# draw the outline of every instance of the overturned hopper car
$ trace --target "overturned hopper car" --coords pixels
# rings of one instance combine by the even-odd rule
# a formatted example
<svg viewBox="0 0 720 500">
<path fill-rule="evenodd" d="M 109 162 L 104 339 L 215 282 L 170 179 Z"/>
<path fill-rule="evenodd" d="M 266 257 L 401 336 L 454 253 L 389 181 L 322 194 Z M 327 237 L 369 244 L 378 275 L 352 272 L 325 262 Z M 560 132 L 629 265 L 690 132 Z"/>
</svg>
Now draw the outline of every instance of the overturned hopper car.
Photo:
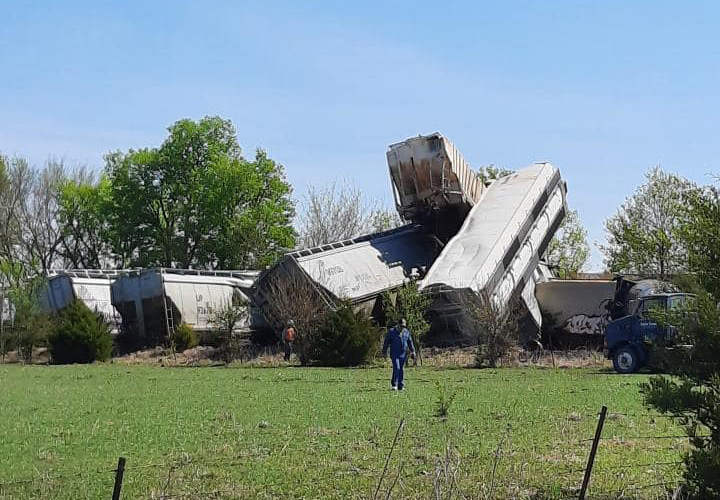
<svg viewBox="0 0 720 500">
<path fill-rule="evenodd" d="M 160 341 L 183 322 L 198 332 L 213 331 L 217 327 L 212 322 L 212 311 L 228 304 L 246 304 L 248 311 L 245 322 L 237 326 L 241 329 L 251 329 L 253 322 L 253 316 L 248 297 L 258 273 L 257 271 L 207 271 L 154 268 L 130 272 L 119 277 L 112 285 L 112 301 L 122 317 L 122 328 L 148 343 Z"/>
<path fill-rule="evenodd" d="M 111 332 L 115 333 L 119 332 L 120 318 L 118 312 L 112 304 L 111 295 L 111 283 L 124 271 L 106 270 L 63 270 L 59 271 L 52 271 L 48 277 L 47 283 L 41 293 L 41 303 L 44 309 L 50 313 L 57 312 L 68 306 L 72 301 L 79 299 L 91 310 L 101 314 L 105 320 L 110 326 Z"/>
<path fill-rule="evenodd" d="M 558 169 L 547 163 L 539 163 L 494 181 L 471 210 L 457 234 L 450 240 L 419 286 L 435 296 L 431 308 L 445 330 L 458 329 L 461 336 L 471 332 L 462 332 L 463 305 L 457 292 L 465 290 L 477 293 L 483 292 L 501 308 L 516 299 L 524 302 L 534 322 L 539 326 L 542 320 L 534 292 L 537 269 L 542 255 L 566 213 L 566 188 Z"/>
<path fill-rule="evenodd" d="M 454 145 L 445 137 L 438 133 L 414 137 L 390 146 L 386 154 L 397 210 L 404 219 L 420 223 L 429 228 L 440 238 L 445 241 L 457 231 L 470 210 L 482 197 L 486 188 L 481 178 L 472 169 Z"/>
<path fill-rule="evenodd" d="M 302 287 L 293 284 L 299 279 L 308 285 L 310 292 L 328 308 L 334 308 L 340 299 L 350 300 L 356 307 L 373 315 L 379 294 L 397 287 L 414 277 L 421 277 L 432 264 L 442 248 L 440 241 L 430 233 L 418 226 L 411 225 L 392 230 L 294 252 L 286 255 L 274 266 L 261 275 L 255 287 L 255 304 L 274 328 L 279 329 L 289 318 L 276 307 L 278 288 L 284 285 Z"/>
</svg>

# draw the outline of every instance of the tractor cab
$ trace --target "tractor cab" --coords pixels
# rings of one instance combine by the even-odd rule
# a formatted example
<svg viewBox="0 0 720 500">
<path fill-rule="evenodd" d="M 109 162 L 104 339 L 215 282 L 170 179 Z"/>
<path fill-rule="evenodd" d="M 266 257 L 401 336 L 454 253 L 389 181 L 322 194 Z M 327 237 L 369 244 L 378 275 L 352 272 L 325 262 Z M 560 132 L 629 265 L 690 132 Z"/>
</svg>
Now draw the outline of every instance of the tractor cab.
<svg viewBox="0 0 720 500">
<path fill-rule="evenodd" d="M 667 325 L 663 325 L 657 322 L 658 315 L 676 308 L 685 307 L 689 299 L 694 296 L 683 293 L 658 293 L 629 301 L 627 308 L 628 314 L 609 322 L 605 328 L 604 340 L 605 348 L 604 352 L 606 357 L 612 360 L 615 370 L 619 373 L 633 373 L 646 364 L 649 357 L 651 344 L 659 340 L 670 339 L 673 335 L 674 327 Z"/>
</svg>

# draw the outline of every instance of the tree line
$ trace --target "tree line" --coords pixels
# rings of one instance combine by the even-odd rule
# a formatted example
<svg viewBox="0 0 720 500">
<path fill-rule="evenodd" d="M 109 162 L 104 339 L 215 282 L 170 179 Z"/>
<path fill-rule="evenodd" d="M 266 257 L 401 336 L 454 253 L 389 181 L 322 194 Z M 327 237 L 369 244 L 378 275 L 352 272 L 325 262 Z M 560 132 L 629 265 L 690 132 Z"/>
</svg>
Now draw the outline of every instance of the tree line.
<svg viewBox="0 0 720 500">
<path fill-rule="evenodd" d="M 206 117 L 197 121 L 183 119 L 168 127 L 168 135 L 159 147 L 107 153 L 104 168 L 98 173 L 85 167 L 68 167 L 62 160 L 50 159 L 41 167 L 32 166 L 22 157 L 0 157 L 0 263 L 22 269 L 22 276 L 45 275 L 50 269 L 87 268 L 170 267 L 208 269 L 260 269 L 271 265 L 280 255 L 299 246 L 312 247 L 398 226 L 404 223 L 393 209 L 387 209 L 381 201 L 368 198 L 351 182 L 336 182 L 326 186 L 309 185 L 297 208 L 283 167 L 259 148 L 252 159 L 243 157 L 232 122 L 218 117 Z M 546 255 L 562 276 L 577 274 L 586 260 L 590 249 L 576 212 L 572 212 Z M 492 166 L 479 169 L 486 182 L 511 172 Z"/>
<path fill-rule="evenodd" d="M 0 165 L 0 242 L 0 258 L 44 272 L 54 267 L 101 268 L 152 266 L 193 268 L 257 268 L 270 264 L 282 251 L 295 245 L 296 235 L 291 223 L 295 213 L 289 184 L 285 178 L 283 168 L 259 149 L 252 160 L 242 157 L 232 123 L 217 117 L 208 117 L 197 121 L 181 120 L 170 127 L 168 136 L 160 147 L 108 153 L 105 157 L 105 167 L 98 178 L 85 169 L 69 169 L 61 162 L 51 160 L 42 168 L 33 168 L 22 158 L 3 159 Z"/>
</svg>

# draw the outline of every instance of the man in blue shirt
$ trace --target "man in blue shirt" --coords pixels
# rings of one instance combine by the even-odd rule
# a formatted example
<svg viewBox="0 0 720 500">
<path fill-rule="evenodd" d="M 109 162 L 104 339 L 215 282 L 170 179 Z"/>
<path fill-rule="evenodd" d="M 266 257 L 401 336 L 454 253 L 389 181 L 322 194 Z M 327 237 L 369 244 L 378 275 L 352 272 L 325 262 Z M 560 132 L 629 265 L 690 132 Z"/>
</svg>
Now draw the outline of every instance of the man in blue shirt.
<svg viewBox="0 0 720 500">
<path fill-rule="evenodd" d="M 392 377 L 391 382 L 392 390 L 403 390 L 404 386 L 403 381 L 404 374 L 403 369 L 409 352 L 411 357 L 415 357 L 415 351 L 410 332 L 406 327 L 406 323 L 405 319 L 401 319 L 396 326 L 388 331 L 385 338 L 383 348 L 383 356 L 386 357 L 388 348 L 390 348 L 390 355 L 392 363 Z"/>
</svg>

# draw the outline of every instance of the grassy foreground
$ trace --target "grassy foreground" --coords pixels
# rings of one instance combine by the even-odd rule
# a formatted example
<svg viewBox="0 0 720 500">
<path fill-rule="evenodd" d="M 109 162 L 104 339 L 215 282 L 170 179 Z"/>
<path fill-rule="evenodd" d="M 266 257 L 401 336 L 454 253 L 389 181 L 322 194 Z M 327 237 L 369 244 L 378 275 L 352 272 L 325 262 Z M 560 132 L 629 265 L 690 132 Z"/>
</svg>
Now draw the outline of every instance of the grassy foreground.
<svg viewBox="0 0 720 500">
<path fill-rule="evenodd" d="M 373 498 L 401 417 L 406 419 L 377 497 L 406 498 L 437 498 L 483 498 L 572 498 L 580 484 L 601 404 L 607 404 L 609 411 L 588 498 L 655 498 L 663 495 L 663 484 L 680 478 L 678 460 L 686 441 L 670 419 L 652 416 L 642 405 L 637 386 L 646 376 L 623 376 L 585 369 L 510 368 L 495 370 L 408 368 L 406 392 L 389 391 L 389 369 L 253 368 L 168 368 L 109 364 L 88 366 L 0 366 L 0 498 L 52 498 L 57 499 L 110 498 L 114 468 L 120 455 L 128 458 L 122 498 Z M 451 400 L 447 419 L 436 416 L 439 399 Z"/>
</svg>

